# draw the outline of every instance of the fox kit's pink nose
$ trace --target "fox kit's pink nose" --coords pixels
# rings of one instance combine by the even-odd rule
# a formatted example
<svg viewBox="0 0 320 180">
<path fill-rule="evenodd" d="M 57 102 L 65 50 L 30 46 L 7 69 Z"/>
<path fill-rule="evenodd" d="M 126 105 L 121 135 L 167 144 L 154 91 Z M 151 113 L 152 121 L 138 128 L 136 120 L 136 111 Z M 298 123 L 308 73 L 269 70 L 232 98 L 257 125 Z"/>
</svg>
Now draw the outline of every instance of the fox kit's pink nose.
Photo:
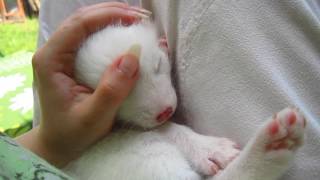
<svg viewBox="0 0 320 180">
<path fill-rule="evenodd" d="M 165 121 L 169 119 L 169 118 L 172 114 L 173 113 L 173 109 L 172 107 L 168 107 L 168 108 L 159 114 L 156 119 L 158 123 L 159 122 L 160 123 Z"/>
</svg>

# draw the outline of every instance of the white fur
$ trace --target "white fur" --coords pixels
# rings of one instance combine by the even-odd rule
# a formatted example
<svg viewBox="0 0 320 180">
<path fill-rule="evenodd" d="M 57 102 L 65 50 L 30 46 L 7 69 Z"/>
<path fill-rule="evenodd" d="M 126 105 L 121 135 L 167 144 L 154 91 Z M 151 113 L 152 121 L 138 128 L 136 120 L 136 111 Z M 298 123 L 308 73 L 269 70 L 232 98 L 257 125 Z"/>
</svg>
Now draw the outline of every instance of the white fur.
<svg viewBox="0 0 320 180">
<path fill-rule="evenodd" d="M 90 37 L 82 46 L 79 52 L 76 60 L 75 69 L 76 78 L 81 82 L 95 89 L 103 72 L 111 62 L 129 50 L 130 47 L 135 44 L 140 44 L 142 48 L 141 50 L 140 65 L 140 77 L 133 91 L 123 104 L 119 110 L 118 117 L 121 121 L 130 121 L 130 122 L 143 127 L 153 127 L 160 124 L 155 121 L 149 121 L 155 118 L 159 113 L 164 111 L 170 105 L 174 110 L 176 107 L 176 95 L 171 83 L 170 73 L 171 67 L 165 52 L 158 46 L 158 41 L 156 32 L 153 25 L 147 22 L 142 25 L 133 25 L 129 27 L 117 26 L 110 26 Z"/>
<path fill-rule="evenodd" d="M 67 173 L 80 179 L 141 180 L 197 180 L 204 179 L 205 175 L 213 174 L 212 167 L 216 167 L 215 160 L 225 169 L 214 176 L 205 176 L 209 179 L 220 180 L 274 180 L 281 175 L 288 166 L 288 162 L 293 158 L 294 150 L 270 151 L 265 150 L 266 145 L 274 140 L 268 133 L 266 129 L 272 120 L 268 121 L 253 137 L 238 158 L 228 165 L 232 158 L 239 153 L 233 142 L 227 139 L 201 135 L 184 126 L 169 122 L 162 125 L 156 122 L 155 117 L 166 107 L 171 106 L 174 110 L 176 106 L 176 95 L 171 83 L 170 72 L 170 64 L 166 55 L 158 45 L 157 35 L 153 26 L 149 23 L 141 23 L 129 27 L 115 26 L 106 28 L 90 37 L 83 45 L 78 53 L 75 72 L 79 81 L 95 89 L 103 70 L 117 57 L 127 51 L 132 44 L 139 44 L 143 47 L 140 62 L 140 78 L 135 88 L 121 107 L 117 117 L 121 122 L 131 123 L 146 128 L 159 126 L 155 129 L 146 131 L 134 129 L 116 129 L 108 136 L 86 152 L 83 156 L 68 165 L 65 169 Z M 297 138 L 303 138 L 300 113 L 296 112 L 299 116 L 298 120 L 300 126 L 290 131 L 298 132 Z M 292 110 L 284 110 L 282 120 L 286 120 L 286 114 Z M 290 127 L 283 127 L 284 131 Z"/>
</svg>

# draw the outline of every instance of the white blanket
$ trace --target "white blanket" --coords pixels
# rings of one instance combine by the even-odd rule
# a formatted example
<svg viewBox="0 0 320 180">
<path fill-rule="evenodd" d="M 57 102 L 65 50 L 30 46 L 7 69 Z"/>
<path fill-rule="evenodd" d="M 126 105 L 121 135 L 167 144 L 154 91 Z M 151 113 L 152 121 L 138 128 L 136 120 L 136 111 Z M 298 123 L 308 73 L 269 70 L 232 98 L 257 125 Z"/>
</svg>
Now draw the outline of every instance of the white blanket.
<svg viewBox="0 0 320 180">
<path fill-rule="evenodd" d="M 176 83 L 179 95 L 179 106 L 176 116 L 178 120 L 187 124 L 196 131 L 204 134 L 228 137 L 244 145 L 257 128 L 270 116 L 287 106 L 294 105 L 300 108 L 305 114 L 309 121 L 305 145 L 299 152 L 293 165 L 282 180 L 315 180 L 320 178 L 320 3 L 315 0 L 231 0 L 227 1 L 219 0 L 199 0 L 172 0 L 152 1 L 142 0 L 142 6 L 152 11 L 156 22 L 161 32 L 166 34 L 175 60 L 174 66 Z M 39 45 L 43 44 L 61 21 L 78 7 L 104 1 L 100 0 L 55 1 L 43 0 L 40 15 L 40 28 Z M 133 0 L 130 4 L 140 4 Z M 39 114 L 36 107 L 36 119 Z"/>
</svg>

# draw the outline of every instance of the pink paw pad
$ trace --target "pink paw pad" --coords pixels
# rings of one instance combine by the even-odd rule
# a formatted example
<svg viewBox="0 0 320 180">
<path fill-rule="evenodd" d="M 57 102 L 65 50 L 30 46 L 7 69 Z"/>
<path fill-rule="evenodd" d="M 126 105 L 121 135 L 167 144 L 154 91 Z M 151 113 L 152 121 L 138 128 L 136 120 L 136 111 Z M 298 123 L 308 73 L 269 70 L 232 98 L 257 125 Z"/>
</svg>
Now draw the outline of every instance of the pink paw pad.
<svg viewBox="0 0 320 180">
<path fill-rule="evenodd" d="M 273 119 L 267 127 L 267 131 L 269 135 L 270 139 L 266 146 L 266 151 L 285 149 L 290 149 L 288 150 L 294 149 L 300 145 L 301 145 L 303 137 L 303 131 L 306 125 L 306 121 L 302 114 L 300 113 L 298 109 L 294 108 L 287 108 L 274 116 Z"/>
<path fill-rule="evenodd" d="M 269 133 L 271 136 L 277 134 L 279 130 L 279 124 L 277 120 L 276 119 L 276 115 L 274 119 L 271 123 L 270 122 L 268 129 L 269 129 Z"/>
<path fill-rule="evenodd" d="M 296 122 L 296 116 L 294 112 L 292 111 L 288 114 L 287 121 L 288 125 L 291 126 L 295 124 Z"/>
</svg>

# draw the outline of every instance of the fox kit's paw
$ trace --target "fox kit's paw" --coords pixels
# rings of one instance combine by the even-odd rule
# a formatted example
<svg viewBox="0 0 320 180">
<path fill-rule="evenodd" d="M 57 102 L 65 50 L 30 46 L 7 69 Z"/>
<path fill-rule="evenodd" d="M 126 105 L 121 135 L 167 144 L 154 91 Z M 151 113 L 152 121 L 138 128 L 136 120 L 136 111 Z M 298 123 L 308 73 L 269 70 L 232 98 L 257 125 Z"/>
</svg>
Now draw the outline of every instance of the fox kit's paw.
<svg viewBox="0 0 320 180">
<path fill-rule="evenodd" d="M 240 152 L 239 145 L 226 138 L 220 138 L 200 135 L 194 139 L 193 144 L 194 145 L 189 154 L 189 160 L 194 169 L 199 173 L 203 175 L 213 175 L 217 174 L 220 170 L 224 169 Z"/>
<path fill-rule="evenodd" d="M 230 180 L 238 179 L 245 180 L 253 179 L 256 180 L 260 179 L 269 180 L 278 179 L 287 169 L 294 158 L 295 152 L 302 144 L 304 131 L 306 124 L 304 117 L 298 109 L 294 108 L 286 108 L 272 117 L 252 138 L 244 148 L 238 158 L 223 171 L 218 175 L 217 179 Z"/>
<path fill-rule="evenodd" d="M 267 130 L 268 136 L 267 142 L 265 148 L 266 151 L 289 150 L 295 150 L 302 145 L 303 141 L 304 130 L 306 125 L 306 121 L 304 117 L 300 111 L 296 108 L 287 108 L 276 114 L 267 126 Z"/>
</svg>

